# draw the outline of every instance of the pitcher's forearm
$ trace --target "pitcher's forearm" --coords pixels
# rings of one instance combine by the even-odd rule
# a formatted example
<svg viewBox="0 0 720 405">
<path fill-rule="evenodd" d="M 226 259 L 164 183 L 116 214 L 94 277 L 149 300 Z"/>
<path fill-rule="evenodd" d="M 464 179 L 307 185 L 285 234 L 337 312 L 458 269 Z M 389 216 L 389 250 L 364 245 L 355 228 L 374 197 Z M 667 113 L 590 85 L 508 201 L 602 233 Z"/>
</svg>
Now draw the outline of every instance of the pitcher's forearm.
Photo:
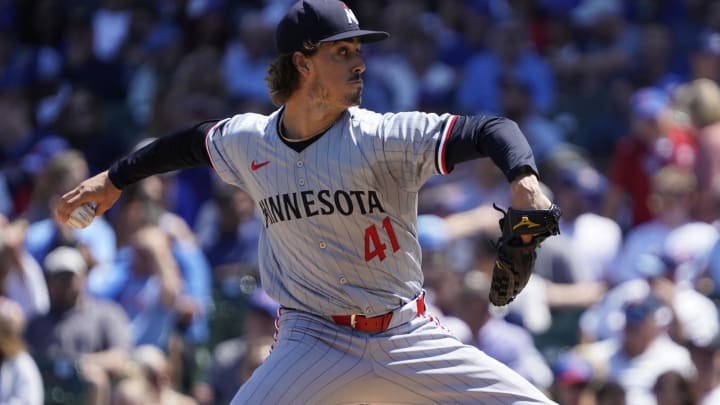
<svg viewBox="0 0 720 405">
<path fill-rule="evenodd" d="M 122 189 L 134 183 L 150 176 L 177 170 L 194 167 L 211 163 L 205 147 L 205 137 L 209 129 L 213 127 L 216 121 L 207 121 L 162 137 L 116 161 L 108 170 L 110 180 L 118 189 Z"/>
</svg>

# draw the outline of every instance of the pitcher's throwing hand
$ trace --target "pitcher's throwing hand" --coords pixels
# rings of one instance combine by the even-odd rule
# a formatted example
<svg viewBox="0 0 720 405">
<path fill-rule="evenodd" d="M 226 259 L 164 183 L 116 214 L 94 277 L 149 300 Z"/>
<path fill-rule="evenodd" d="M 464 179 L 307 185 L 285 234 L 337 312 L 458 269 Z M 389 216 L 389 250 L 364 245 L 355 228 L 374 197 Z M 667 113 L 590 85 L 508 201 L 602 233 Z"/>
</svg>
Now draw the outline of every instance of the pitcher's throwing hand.
<svg viewBox="0 0 720 405">
<path fill-rule="evenodd" d="M 56 216 L 59 222 L 63 223 L 75 228 L 81 228 L 89 225 L 93 217 L 101 215 L 111 207 L 119 198 L 121 194 L 121 190 L 114 186 L 108 177 L 107 170 L 97 175 L 86 180 L 62 196 L 56 208 Z M 79 216 L 73 220 L 70 219 L 74 212 Z M 92 214 L 91 218 L 86 217 Z M 83 208 L 84 204 L 88 208 Z"/>
</svg>

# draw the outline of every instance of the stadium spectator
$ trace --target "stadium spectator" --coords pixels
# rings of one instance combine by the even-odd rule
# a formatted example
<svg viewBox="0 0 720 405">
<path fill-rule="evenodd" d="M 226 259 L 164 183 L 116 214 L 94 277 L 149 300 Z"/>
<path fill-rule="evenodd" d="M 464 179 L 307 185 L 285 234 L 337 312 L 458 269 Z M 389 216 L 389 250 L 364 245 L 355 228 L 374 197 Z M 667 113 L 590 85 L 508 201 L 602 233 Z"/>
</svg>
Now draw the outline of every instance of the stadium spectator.
<svg viewBox="0 0 720 405">
<path fill-rule="evenodd" d="M 115 300 L 121 304 L 131 320 L 134 344 L 152 344 L 168 352 L 174 361 L 173 369 L 177 371 L 184 387 L 191 385 L 197 362 L 196 350 L 208 340 L 210 334 L 208 317 L 211 306 L 211 281 L 210 268 L 205 257 L 186 223 L 176 215 L 166 211 L 158 201 L 157 188 L 150 185 L 159 180 L 155 178 L 138 185 L 120 205 L 113 222 L 122 229 L 119 234 L 124 244 L 120 249 L 111 273 L 96 283 L 95 294 Z"/>
<path fill-rule="evenodd" d="M 593 380 L 593 371 L 590 363 L 576 353 L 570 352 L 566 352 L 560 354 L 556 360 L 552 362 L 551 367 L 554 376 L 553 383 L 550 389 L 552 398 L 562 405 L 588 405 L 594 402 L 594 393 L 591 387 Z"/>
<path fill-rule="evenodd" d="M 22 329 L 24 325 L 24 316 L 18 304 L 4 297 L 0 297 L 0 382 L 0 403 L 11 405 L 40 405 L 44 403 L 43 382 L 36 363 L 26 351 L 22 336 Z"/>
<path fill-rule="evenodd" d="M 260 113 L 271 110 L 271 104 L 267 96 L 267 90 L 264 79 L 266 74 L 266 68 L 272 56 L 270 52 L 272 48 L 273 28 L 262 15 L 260 11 L 249 11 L 242 14 L 237 22 L 234 35 L 228 43 L 224 51 L 222 59 L 222 74 L 227 85 L 229 96 L 240 105 L 239 109 L 243 111 L 252 111 Z"/>
<path fill-rule="evenodd" d="M 689 378 L 676 371 L 668 371 L 658 376 L 653 388 L 654 393 L 657 405 L 694 405 L 698 402 L 696 401 L 692 386 L 694 379 Z"/>
<path fill-rule="evenodd" d="M 530 45 L 527 32 L 521 21 L 517 19 L 509 19 L 505 21 L 500 21 L 493 25 L 488 36 L 489 45 L 488 49 L 480 52 L 469 59 L 463 69 L 462 75 L 464 79 L 463 84 L 458 90 L 456 104 L 463 111 L 474 113 L 478 112 L 496 114 L 501 113 L 501 91 L 499 79 L 504 71 L 522 78 L 527 84 L 530 93 L 532 109 L 541 113 L 547 112 L 553 104 L 555 95 L 554 80 L 553 74 L 548 64 Z"/>
<path fill-rule="evenodd" d="M 716 403 L 720 400 L 720 334 L 716 334 L 711 340 L 688 340 L 687 345 L 697 372 L 694 390 L 696 397 L 701 405 L 710 405 Z"/>
<path fill-rule="evenodd" d="M 29 321 L 25 335 L 31 353 L 46 378 L 58 374 L 61 380 L 57 383 L 60 387 L 79 377 L 87 387 L 85 392 L 89 404 L 106 404 L 110 396 L 110 383 L 112 375 L 122 375 L 127 364 L 127 357 L 131 346 L 130 327 L 127 317 L 121 307 L 112 302 L 94 299 L 85 293 L 84 289 L 88 266 L 85 259 L 78 249 L 62 246 L 51 251 L 44 260 L 44 264 L 50 300 L 50 311 Z"/>
<path fill-rule="evenodd" d="M 455 70 L 437 58 L 438 50 L 437 38 L 429 28 L 418 30 L 413 27 L 403 38 L 402 52 L 396 51 L 375 56 L 368 64 L 367 76 L 371 83 L 364 97 L 367 107 L 381 112 L 392 111 L 404 111 L 410 109 L 421 109 L 425 111 L 441 111 L 443 106 L 450 105 L 455 94 L 457 74 Z M 416 18 L 418 25 L 423 25 L 424 13 L 409 18 Z"/>
<path fill-rule="evenodd" d="M 66 9 L 68 18 L 63 44 L 63 54 L 62 77 L 74 88 L 84 89 L 76 100 L 66 105 L 66 113 L 71 113 L 76 118 L 86 118 L 81 122 L 74 123 L 66 115 L 63 121 L 71 129 L 87 129 L 96 132 L 102 129 L 110 130 L 112 128 L 102 128 L 102 122 L 96 114 L 108 107 L 111 102 L 121 101 L 125 96 L 127 83 L 124 74 L 124 60 L 117 58 L 113 59 L 104 51 L 113 52 L 117 45 L 116 32 L 123 30 L 127 22 L 126 17 L 120 15 L 119 24 L 112 24 L 112 27 L 96 27 L 93 20 L 99 10 L 90 8 L 77 4 Z M 81 141 L 81 136 L 90 133 L 72 132 L 68 135 L 78 135 L 74 140 Z M 111 144 L 107 136 L 102 145 L 109 148 Z M 98 55 L 95 48 L 96 39 L 98 44 Z M 88 97 L 92 97 L 94 102 L 88 103 Z M 83 141 L 90 142 L 90 138 L 85 137 Z M 116 27 L 121 29 L 113 32 Z M 85 128 L 78 127 L 81 123 Z M 116 149 L 117 154 L 122 152 Z M 63 113 L 57 117 L 62 118 Z M 101 144 L 93 142 L 96 146 Z M 110 150 L 101 148 L 106 152 Z"/>
<path fill-rule="evenodd" d="M 42 136 L 40 131 L 33 124 L 33 115 L 32 100 L 27 89 L 19 86 L 15 87 L 5 88 L 0 87 L 0 114 L 5 118 L 0 125 L 0 174 L 6 194 L 0 202 L 0 214 L 8 216 L 16 216 L 25 210 L 32 191 L 33 177 L 37 172 L 42 170 L 44 162 L 40 158 L 37 145 Z"/>
<path fill-rule="evenodd" d="M 683 91 L 679 90 L 683 99 L 683 104 L 693 126 L 698 132 L 696 137 L 698 154 L 695 170 L 698 181 L 698 195 L 694 212 L 694 216 L 701 221 L 710 222 L 720 219 L 720 89 L 715 81 L 708 79 L 697 79 L 684 86 Z"/>
<path fill-rule="evenodd" d="M 177 391 L 172 386 L 170 364 L 165 354 L 157 346 L 147 345 L 142 345 L 132 350 L 131 359 L 133 369 L 128 376 L 118 382 L 117 387 L 112 396 L 112 405 L 133 405 L 151 404 L 171 405 L 192 405 L 197 403 L 194 399 Z"/>
<path fill-rule="evenodd" d="M 0 215 L 0 295 L 9 298 L 20 305 L 26 319 L 30 319 L 37 315 L 41 315 L 47 312 L 49 308 L 49 301 L 46 283 L 41 267 L 25 248 L 24 243 L 26 230 L 28 225 L 27 221 L 21 219 L 10 222 L 4 216 Z"/>
<path fill-rule="evenodd" d="M 527 79 L 512 73 L 500 74 L 498 79 L 499 99 L 499 112 L 516 122 L 527 138 L 532 148 L 537 164 L 541 167 L 546 164 L 546 160 L 564 143 L 565 135 L 561 126 L 547 118 L 536 110 L 532 104 L 531 84 Z"/>
<path fill-rule="evenodd" d="M 612 219 L 600 215 L 600 202 L 607 188 L 607 178 L 592 166 L 590 162 L 572 149 L 567 148 L 563 151 L 557 149 L 545 169 L 550 172 L 548 184 L 558 205 L 563 207 L 563 214 L 560 220 L 560 233 L 569 239 L 572 250 L 582 262 L 580 267 L 581 272 L 568 279 L 574 282 L 601 280 L 620 249 L 623 241 L 623 236 L 619 225 Z"/>
<path fill-rule="evenodd" d="M 677 264 L 656 255 L 647 254 L 639 257 L 637 269 L 643 278 L 625 282 L 609 290 L 600 302 L 592 306 L 582 315 L 580 325 L 585 338 L 589 340 L 600 340 L 618 337 L 623 325 L 622 308 L 628 303 L 641 298 L 652 291 L 661 301 L 674 312 L 673 322 L 668 325 L 667 332 L 675 341 L 681 344 L 691 341 L 705 345 L 720 329 L 717 306 L 713 301 L 693 288 L 693 284 L 685 281 L 676 281 Z"/>
<path fill-rule="evenodd" d="M 631 302 L 624 306 L 625 323 L 622 336 L 609 358 L 608 379 L 619 383 L 627 391 L 627 403 L 635 405 L 655 405 L 653 387 L 658 377 L 666 371 L 677 371 L 685 378 L 692 379 L 696 373 L 687 349 L 671 340 L 664 329 L 671 320 L 672 314 L 668 308 L 662 305 L 658 298 L 651 294 L 639 300 Z"/>
<path fill-rule="evenodd" d="M 682 72 L 682 67 L 672 59 L 674 52 L 675 41 L 670 27 L 659 23 L 650 23 L 639 28 L 637 50 L 633 56 L 631 71 L 632 82 L 635 86 L 644 87 L 652 87 L 670 92 L 687 79 Z"/>
<path fill-rule="evenodd" d="M 244 321 L 244 334 L 234 337 L 218 343 L 213 352 L 212 362 L 208 371 L 207 382 L 211 390 L 214 403 L 229 403 L 242 383 L 247 380 L 252 372 L 270 352 L 276 328 L 275 321 L 280 306 L 268 296 L 261 288 L 257 288 L 249 298 Z"/>
<path fill-rule="evenodd" d="M 693 48 L 690 54 L 690 79 L 707 79 L 717 81 L 720 77 L 720 32 L 716 31 L 707 30 L 704 32 L 699 33 Z M 717 6 L 714 7 L 717 11 Z"/>
<path fill-rule="evenodd" d="M 622 44 L 628 42 L 624 37 L 633 37 L 627 24 L 609 24 L 616 28 L 603 35 L 601 30 L 594 30 L 582 24 L 577 24 L 570 14 L 570 10 L 565 10 L 562 16 L 546 22 L 547 36 L 546 57 L 556 78 L 556 88 L 557 96 L 549 115 L 565 129 L 567 140 L 577 147 L 588 152 L 593 164 L 604 171 L 612 153 L 615 140 L 626 130 L 624 103 L 617 102 L 626 98 L 628 84 L 622 77 L 622 72 L 627 63 L 629 50 Z M 604 7 L 612 8 L 618 3 L 613 0 L 605 3 Z M 609 115 L 620 119 L 608 120 Z M 610 17 L 610 22 L 618 17 Z"/>
<path fill-rule="evenodd" d="M 488 299 L 490 282 L 486 274 L 478 271 L 469 271 L 463 279 L 461 291 L 457 296 L 455 313 L 469 325 L 475 336 L 474 344 L 486 354 L 514 370 L 541 389 L 547 389 L 552 385 L 553 375 L 545 360 L 535 347 L 528 331 L 519 326 L 511 324 L 499 317 L 493 316 L 489 310 L 490 306 Z"/>
<path fill-rule="evenodd" d="M 468 240 L 453 240 L 450 230 L 444 218 L 430 214 L 418 215 L 418 240 L 423 251 L 422 266 L 426 289 L 426 303 L 428 310 L 439 322 L 453 333 L 462 343 L 471 344 L 474 340 L 473 333 L 465 321 L 459 318 L 455 312 L 457 296 L 461 287 L 462 269 L 467 267 L 461 254 L 454 254 L 471 247 Z M 465 257 L 466 262 L 470 257 Z"/>
<path fill-rule="evenodd" d="M 112 220 L 118 235 L 119 251 L 112 271 L 93 284 L 93 292 L 98 296 L 119 299 L 125 289 L 141 280 L 143 285 L 152 274 L 158 274 L 155 267 L 145 267 L 149 264 L 158 265 L 154 261 L 134 263 L 134 249 L 146 250 L 149 243 L 154 254 L 163 253 L 157 258 L 164 258 L 158 263 L 171 263 L 179 272 L 178 289 L 179 299 L 173 302 L 174 309 L 178 311 L 176 320 L 186 343 L 197 344 L 205 342 L 208 336 L 208 325 L 207 312 L 209 308 L 211 296 L 211 276 L 208 262 L 188 224 L 180 217 L 166 208 L 164 193 L 168 185 L 160 177 L 146 179 L 130 189 L 119 205 Z M 145 237 L 137 238 L 144 230 L 156 234 L 155 229 L 160 231 L 156 239 L 150 240 Z M 147 324 L 159 332 L 168 325 Z M 171 255 L 167 258 L 163 257 L 166 243 Z M 155 335 L 160 340 L 156 343 L 163 347 L 165 338 Z M 136 245 L 138 241 L 144 241 L 140 246 Z M 142 268 L 134 268 L 139 264 Z"/>
<path fill-rule="evenodd" d="M 120 288 L 115 298 L 129 316 L 134 345 L 153 345 L 167 351 L 169 338 L 180 318 L 192 315 L 192 311 L 186 309 L 182 293 L 183 284 L 178 264 L 173 256 L 169 239 L 158 227 L 144 226 L 131 235 L 129 243 L 130 253 L 129 263 L 120 263 L 129 265 L 127 270 L 128 276 Z"/>
<path fill-rule="evenodd" d="M 627 399 L 626 391 L 619 383 L 612 381 L 605 381 L 596 389 L 596 405 L 624 405 L 628 404 Z"/>
<path fill-rule="evenodd" d="M 176 22 L 169 19 L 163 19 L 160 11 L 155 5 L 148 2 L 137 2 L 134 8 L 128 45 L 125 50 L 125 57 L 132 66 L 129 69 L 127 95 L 125 105 L 139 132 L 147 131 L 149 136 L 153 129 L 148 127 L 152 122 L 152 117 L 156 110 L 158 101 L 167 90 L 170 84 L 172 73 L 184 54 L 183 41 L 185 33 Z"/>
<path fill-rule="evenodd" d="M 254 203 L 247 193 L 237 188 L 232 187 L 215 180 L 212 198 L 201 207 L 194 231 L 214 273 L 213 277 L 216 278 L 219 266 L 228 265 L 236 265 L 255 266 L 257 262 L 257 255 L 258 239 L 262 226 L 260 219 L 255 210 Z M 218 279 L 214 281 L 222 281 Z"/>
<path fill-rule="evenodd" d="M 49 159 L 46 166 L 38 178 L 33 194 L 33 200 L 24 216 L 31 218 L 25 237 L 25 246 L 28 251 L 38 263 L 42 263 L 49 252 L 58 246 L 71 245 L 78 247 L 88 257 L 91 270 L 86 278 L 90 290 L 97 279 L 111 271 L 111 265 L 116 255 L 116 236 L 114 230 L 104 217 L 98 217 L 85 229 L 72 229 L 65 225 L 57 222 L 50 211 L 63 191 L 66 185 L 72 183 L 79 177 L 85 176 L 88 172 L 87 163 L 82 153 L 76 150 L 68 150 L 55 155 Z"/>
<path fill-rule="evenodd" d="M 625 239 L 622 247 L 614 261 L 609 267 L 605 279 L 612 285 L 642 277 L 638 264 L 643 254 L 653 254 L 673 260 L 678 264 L 693 257 L 687 252 L 695 250 L 709 252 L 712 243 L 717 237 L 717 231 L 709 224 L 692 220 L 691 216 L 692 202 L 696 188 L 696 178 L 690 169 L 670 165 L 663 168 L 653 174 L 651 190 L 647 201 L 653 216 L 651 220 L 630 230 Z M 697 240 L 685 238 L 678 241 L 676 253 L 668 249 L 668 244 L 674 240 L 669 236 L 675 232 L 681 232 L 685 229 L 691 229 L 690 235 L 696 233 L 704 236 Z M 700 243 L 698 247 L 690 247 L 689 243 Z M 703 255 L 699 251 L 693 255 Z"/>
<path fill-rule="evenodd" d="M 695 163 L 696 151 L 694 141 L 686 129 L 677 126 L 671 113 L 669 96 L 661 90 L 645 88 L 633 93 L 629 104 L 632 125 L 631 134 L 625 136 L 617 141 L 609 176 L 610 184 L 605 197 L 603 214 L 619 222 L 626 229 L 650 221 L 653 216 L 649 202 L 649 197 L 651 186 L 651 177 L 660 169 L 671 164 L 686 168 L 692 168 Z"/>
</svg>

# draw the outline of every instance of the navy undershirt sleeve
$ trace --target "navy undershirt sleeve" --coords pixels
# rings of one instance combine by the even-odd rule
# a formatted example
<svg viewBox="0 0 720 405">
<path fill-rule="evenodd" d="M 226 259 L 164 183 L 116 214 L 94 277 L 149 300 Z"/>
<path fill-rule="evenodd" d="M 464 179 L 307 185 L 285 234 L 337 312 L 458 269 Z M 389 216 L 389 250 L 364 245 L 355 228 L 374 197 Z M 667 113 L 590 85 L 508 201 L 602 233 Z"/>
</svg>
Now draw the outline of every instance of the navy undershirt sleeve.
<svg viewBox="0 0 720 405">
<path fill-rule="evenodd" d="M 108 171 L 109 179 L 118 189 L 122 189 L 138 181 L 153 175 L 193 167 L 211 163 L 205 145 L 205 138 L 207 133 L 217 120 L 204 122 L 159 138 L 142 148 L 129 154 L 112 164 Z"/>
<path fill-rule="evenodd" d="M 489 157 L 502 171 L 509 181 L 513 181 L 519 174 L 531 172 L 538 176 L 538 172 L 533 154 L 525 136 L 514 121 L 501 117 L 477 116 L 458 116 L 447 141 L 445 157 L 446 167 L 452 168 L 455 164 L 483 157 Z"/>
</svg>

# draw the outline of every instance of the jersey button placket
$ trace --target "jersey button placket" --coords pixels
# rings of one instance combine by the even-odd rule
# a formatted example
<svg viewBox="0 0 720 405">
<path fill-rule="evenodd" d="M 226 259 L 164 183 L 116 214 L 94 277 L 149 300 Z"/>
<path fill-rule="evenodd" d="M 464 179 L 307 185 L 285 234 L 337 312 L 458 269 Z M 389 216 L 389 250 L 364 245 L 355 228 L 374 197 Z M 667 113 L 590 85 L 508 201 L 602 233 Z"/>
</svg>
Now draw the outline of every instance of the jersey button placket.
<svg viewBox="0 0 720 405">
<path fill-rule="evenodd" d="M 296 167 L 297 169 L 295 173 L 296 173 L 297 183 L 299 186 L 304 188 L 306 185 L 306 174 L 304 168 L 304 161 L 302 160 L 297 160 L 296 163 Z"/>
</svg>

